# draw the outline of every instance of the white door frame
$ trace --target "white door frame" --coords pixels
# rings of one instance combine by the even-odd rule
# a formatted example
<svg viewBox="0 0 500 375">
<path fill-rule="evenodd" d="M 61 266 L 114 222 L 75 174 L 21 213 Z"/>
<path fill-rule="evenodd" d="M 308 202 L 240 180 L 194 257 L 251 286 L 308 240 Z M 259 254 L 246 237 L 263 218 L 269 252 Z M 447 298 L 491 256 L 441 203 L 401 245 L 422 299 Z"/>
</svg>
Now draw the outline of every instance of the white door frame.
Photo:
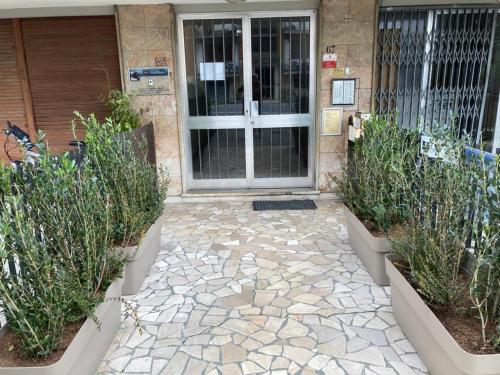
<svg viewBox="0 0 500 375">
<path fill-rule="evenodd" d="M 180 131 L 183 171 L 184 186 L 187 190 L 208 189 L 232 189 L 313 187 L 315 172 L 315 145 L 316 135 L 315 131 L 316 77 L 316 40 L 317 36 L 316 16 L 317 10 L 272 11 L 231 12 L 219 13 L 187 13 L 177 15 L 178 86 L 180 91 L 178 111 L 182 125 Z M 280 17 L 310 16 L 310 42 L 309 114 L 260 116 L 257 120 L 250 118 L 250 104 L 252 97 L 252 67 L 251 44 L 251 18 Z M 211 116 L 192 118 L 188 121 L 189 115 L 184 42 L 184 35 L 183 20 L 199 20 L 200 19 L 242 19 L 242 25 L 244 106 L 244 116 Z M 253 126 L 261 128 L 270 128 L 283 121 L 289 126 L 309 126 L 308 154 L 308 177 L 254 178 L 253 137 Z M 190 130 L 199 126 L 205 126 L 211 123 L 218 128 L 245 128 L 246 166 L 246 179 L 227 179 L 197 180 L 193 179 Z"/>
</svg>

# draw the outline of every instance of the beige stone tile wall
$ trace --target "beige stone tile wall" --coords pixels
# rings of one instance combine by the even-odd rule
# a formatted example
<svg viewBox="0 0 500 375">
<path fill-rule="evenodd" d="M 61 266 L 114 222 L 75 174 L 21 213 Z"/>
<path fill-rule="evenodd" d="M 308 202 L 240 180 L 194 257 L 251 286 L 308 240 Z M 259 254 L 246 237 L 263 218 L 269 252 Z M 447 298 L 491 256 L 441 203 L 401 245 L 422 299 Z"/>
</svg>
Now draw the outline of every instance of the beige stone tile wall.
<svg viewBox="0 0 500 375">
<path fill-rule="evenodd" d="M 319 136 L 317 140 L 316 153 L 316 164 L 319 189 L 324 192 L 332 192 L 331 175 L 339 175 L 347 147 L 347 118 L 358 110 L 368 112 L 371 108 L 371 96 L 372 66 L 377 0 L 322 0 L 318 14 L 318 68 L 317 127 L 321 127 L 321 108 L 331 107 L 331 80 L 334 76 L 334 69 L 321 69 L 321 56 L 328 45 L 335 45 L 335 51 L 338 57 L 337 68 L 350 68 L 350 74 L 336 75 L 337 78 L 356 77 L 356 105 L 344 108 L 343 134 L 339 136 Z M 134 66 L 154 66 L 156 56 L 164 56 L 171 73 L 170 95 L 142 96 L 135 97 L 134 104 L 136 108 L 141 110 L 144 123 L 153 121 L 155 125 L 157 158 L 160 163 L 168 168 L 172 180 L 169 195 L 179 195 L 182 191 L 182 181 L 180 143 L 175 79 L 176 69 L 174 54 L 175 48 L 175 19 L 172 6 L 168 4 L 160 5 L 129 5 L 117 7 L 117 18 L 120 41 L 124 88 L 128 90 L 127 68 Z"/>
<path fill-rule="evenodd" d="M 169 195 L 177 195 L 182 193 L 182 183 L 180 157 L 180 143 L 177 110 L 176 85 L 175 86 L 176 68 L 174 56 L 175 40 L 174 34 L 175 20 L 172 7 L 169 3 L 159 5 L 129 5 L 117 7 L 117 22 L 121 53 L 124 89 L 128 91 L 128 67 L 137 67 L 155 66 L 155 57 L 164 57 L 170 73 L 170 93 L 166 95 L 138 96 L 134 97 L 134 107 L 142 112 L 142 119 L 145 124 L 152 120 L 155 127 L 156 152 L 158 163 L 168 168 L 171 180 Z"/>
<path fill-rule="evenodd" d="M 331 176 L 340 174 L 342 162 L 345 158 L 347 146 L 347 119 L 357 111 L 369 112 L 371 108 L 371 99 L 372 69 L 375 25 L 377 8 L 377 0 L 321 0 L 318 16 L 318 37 L 319 41 L 318 58 L 318 101 L 317 126 L 321 128 L 321 108 L 331 107 L 331 79 L 336 78 L 356 78 L 356 101 L 354 106 L 344 107 L 344 118 L 341 136 L 319 136 L 319 146 L 317 152 L 318 161 L 317 165 L 320 190 L 326 192 L 332 191 Z M 334 45 L 337 56 L 337 68 L 349 68 L 350 75 L 331 69 L 321 69 L 321 56 L 329 45 Z"/>
</svg>

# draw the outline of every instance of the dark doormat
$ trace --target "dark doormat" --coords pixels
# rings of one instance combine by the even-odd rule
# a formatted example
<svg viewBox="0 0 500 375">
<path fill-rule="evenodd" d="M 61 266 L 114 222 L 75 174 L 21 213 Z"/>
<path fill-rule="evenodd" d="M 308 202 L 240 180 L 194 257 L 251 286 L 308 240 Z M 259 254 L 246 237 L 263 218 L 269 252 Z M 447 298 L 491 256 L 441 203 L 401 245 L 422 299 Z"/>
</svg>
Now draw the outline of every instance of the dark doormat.
<svg viewBox="0 0 500 375">
<path fill-rule="evenodd" d="M 312 200 L 282 200 L 278 201 L 253 201 L 253 207 L 254 211 L 275 210 L 298 210 L 313 209 L 317 209 L 316 203 Z"/>
</svg>

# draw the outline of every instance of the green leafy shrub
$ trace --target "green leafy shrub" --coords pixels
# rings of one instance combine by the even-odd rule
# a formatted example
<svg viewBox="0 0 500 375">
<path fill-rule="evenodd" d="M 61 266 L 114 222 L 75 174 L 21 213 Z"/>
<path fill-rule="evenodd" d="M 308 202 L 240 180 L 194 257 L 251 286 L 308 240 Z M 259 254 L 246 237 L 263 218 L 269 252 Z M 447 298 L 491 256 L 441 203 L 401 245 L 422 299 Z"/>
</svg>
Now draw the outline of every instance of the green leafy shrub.
<svg viewBox="0 0 500 375">
<path fill-rule="evenodd" d="M 113 236 L 115 244 L 125 246 L 137 243 L 145 230 L 162 214 L 168 185 L 168 177 L 165 171 L 161 169 L 157 170 L 156 166 L 149 163 L 145 158 L 146 153 L 142 156 L 135 152 L 131 141 L 114 137 L 120 130 L 109 118 L 101 125 L 92 114 L 88 119 L 77 113 L 77 118 L 86 128 L 86 158 L 91 165 L 102 185 L 103 189 L 110 198 L 113 224 Z"/>
<path fill-rule="evenodd" d="M 28 170 L 30 185 L 24 185 L 20 192 L 23 196 L 25 203 L 36 222 L 44 224 L 44 235 L 52 240 L 53 247 L 60 253 L 67 265 L 79 273 L 79 285 L 89 293 L 93 294 L 108 287 L 110 283 L 119 273 L 120 269 L 112 270 L 117 260 L 107 252 L 113 240 L 112 231 L 111 203 L 109 197 L 100 188 L 100 182 L 89 164 L 78 167 L 75 162 L 64 155 L 55 160 L 47 152 L 43 152 L 39 163 L 32 172 Z"/>
<path fill-rule="evenodd" d="M 0 273 L 0 300 L 10 327 L 19 339 L 22 349 L 32 357 L 46 357 L 59 346 L 62 330 L 71 322 L 94 317 L 94 311 L 97 305 L 103 301 L 104 291 L 121 274 L 125 261 L 120 255 L 109 251 L 112 240 L 112 230 L 109 198 L 100 188 L 92 169 L 84 164 L 80 168 L 66 155 L 53 159 L 47 149 L 41 148 L 39 163 L 35 166 L 25 163 L 22 175 L 15 175 L 10 191 L 4 196 L 7 203 L 2 212 L 0 224 L 0 253 L 2 264 L 17 264 L 17 271 L 13 273 L 2 267 Z"/>
<path fill-rule="evenodd" d="M 77 113 L 77 117 L 85 126 L 87 148 L 80 166 L 66 154 L 54 158 L 46 147 L 40 144 L 40 158 L 35 166 L 27 162 L 22 165 L 23 174 L 17 174 L 0 164 L 0 192 L 2 204 L 0 215 L 0 305 L 5 313 L 9 326 L 18 339 L 22 350 L 31 357 L 46 357 L 59 347 L 63 332 L 69 323 L 88 318 L 96 320 L 94 310 L 103 300 L 105 291 L 114 280 L 120 276 L 127 261 L 121 252 L 110 251 L 112 246 L 118 244 L 125 246 L 140 239 L 142 232 L 162 214 L 168 179 L 165 172 L 148 163 L 131 142 L 115 136 L 122 132 L 139 126 L 139 115 L 131 109 L 128 96 L 119 92 L 111 92 L 107 103 L 113 115 L 100 125 L 92 114 L 87 120 Z"/>
<path fill-rule="evenodd" d="M 500 328 L 496 334 L 491 334 L 491 325 L 500 325 L 499 303 L 500 299 L 500 239 L 499 156 L 487 165 L 483 151 L 475 156 L 467 156 L 465 150 L 469 141 L 467 137 L 459 137 L 452 129 L 443 126 L 435 128 L 428 136 L 428 143 L 422 146 L 421 157 L 411 181 L 402 181 L 400 188 L 404 190 L 412 213 L 406 227 L 406 235 L 392 241 L 393 250 L 405 261 L 401 266 L 405 267 L 410 280 L 429 305 L 436 309 L 461 314 L 473 315 L 480 320 L 484 347 L 494 347 L 500 344 Z M 470 296 L 469 304 L 463 298 L 467 290 Z"/>
<path fill-rule="evenodd" d="M 493 347 L 500 347 L 500 155 L 496 155 L 493 160 L 487 161 L 483 152 L 480 152 L 478 156 L 472 161 L 475 165 L 473 180 L 474 185 L 479 189 L 476 200 L 476 214 L 477 222 L 474 228 L 473 236 L 474 242 L 473 265 L 471 269 L 471 277 L 469 287 L 469 293 L 476 313 L 481 324 L 483 343 L 491 342 Z M 487 335 L 487 327 L 491 324 L 497 324 L 497 336 L 492 338 Z"/>
<path fill-rule="evenodd" d="M 116 129 L 120 132 L 128 131 L 140 127 L 140 113 L 132 109 L 130 102 L 130 95 L 119 90 L 111 90 L 105 101 L 108 108 L 111 112 L 109 118 Z"/>
<path fill-rule="evenodd" d="M 10 266 L 22 265 L 22 274 L 18 277 L 13 276 L 6 268 L 0 266 L 0 296 L 1 304 L 11 329 L 19 339 L 23 351 L 32 357 L 46 357 L 54 350 L 58 348 L 66 321 L 66 315 L 71 303 L 67 293 L 68 289 L 66 282 L 68 276 L 65 268 L 59 266 L 59 260 L 53 257 L 48 245 L 40 240 L 36 225 L 22 207 L 21 198 L 8 195 L 5 200 L 0 223 L 0 259 L 3 265 L 10 260 Z"/>
<path fill-rule="evenodd" d="M 458 137 L 449 130 L 442 128 L 430 134 L 431 141 L 423 148 L 420 162 L 411 184 L 402 181 L 401 185 L 412 213 L 406 232 L 406 238 L 394 241 L 392 249 L 408 262 L 412 279 L 420 292 L 431 305 L 438 306 L 446 306 L 456 303 L 464 287 L 460 273 L 463 264 L 467 241 L 472 229 L 469 219 L 474 190 L 472 183 L 472 166 L 465 162 L 465 153 L 466 139 Z"/>
<path fill-rule="evenodd" d="M 342 176 L 334 179 L 336 190 L 350 210 L 361 220 L 371 225 L 375 230 L 387 232 L 392 225 L 402 223 L 407 219 L 408 213 L 404 195 L 399 187 L 399 180 L 409 180 L 418 152 L 418 131 L 407 129 L 401 129 L 396 123 L 374 116 L 363 125 L 363 137 L 355 141 L 352 155 L 344 166 Z"/>
</svg>

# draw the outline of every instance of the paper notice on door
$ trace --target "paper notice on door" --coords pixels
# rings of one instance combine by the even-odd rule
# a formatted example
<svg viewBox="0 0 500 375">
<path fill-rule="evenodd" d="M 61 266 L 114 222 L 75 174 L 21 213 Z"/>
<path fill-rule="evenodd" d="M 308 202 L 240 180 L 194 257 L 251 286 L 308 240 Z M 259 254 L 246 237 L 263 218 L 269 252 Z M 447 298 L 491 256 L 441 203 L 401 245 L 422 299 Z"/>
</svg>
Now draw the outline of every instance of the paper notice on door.
<svg viewBox="0 0 500 375">
<path fill-rule="evenodd" d="M 200 81 L 221 81 L 225 80 L 225 62 L 211 62 L 209 63 L 200 63 Z"/>
</svg>

